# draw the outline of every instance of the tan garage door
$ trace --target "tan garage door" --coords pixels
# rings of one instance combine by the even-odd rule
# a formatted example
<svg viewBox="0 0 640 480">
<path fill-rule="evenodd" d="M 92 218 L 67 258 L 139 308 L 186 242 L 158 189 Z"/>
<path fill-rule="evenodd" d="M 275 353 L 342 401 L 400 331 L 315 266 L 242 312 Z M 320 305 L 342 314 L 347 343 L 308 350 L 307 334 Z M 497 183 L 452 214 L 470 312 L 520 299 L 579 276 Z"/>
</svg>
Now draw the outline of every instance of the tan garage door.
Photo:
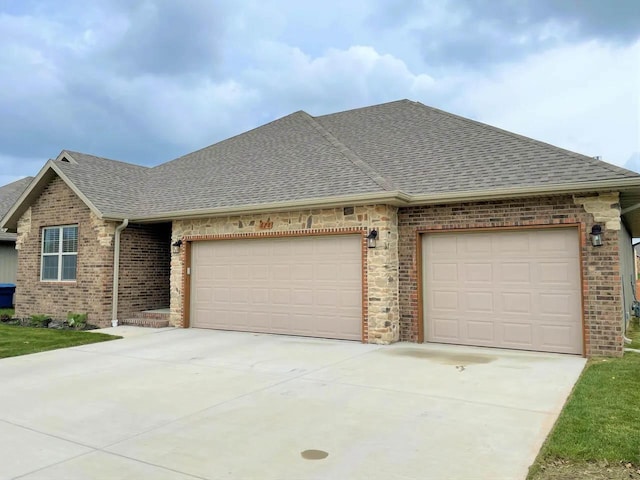
<svg viewBox="0 0 640 480">
<path fill-rule="evenodd" d="M 581 289 L 578 228 L 549 228 L 537 230 L 526 229 L 515 231 L 427 234 L 423 236 L 423 281 L 424 329 L 426 341 L 566 353 L 582 353 Z"/>
<path fill-rule="evenodd" d="M 230 240 L 194 242 L 192 248 L 192 284 L 191 323 L 194 327 L 357 340 L 361 340 L 362 307 L 362 268 L 361 237 L 357 235 L 318 236 Z"/>
</svg>

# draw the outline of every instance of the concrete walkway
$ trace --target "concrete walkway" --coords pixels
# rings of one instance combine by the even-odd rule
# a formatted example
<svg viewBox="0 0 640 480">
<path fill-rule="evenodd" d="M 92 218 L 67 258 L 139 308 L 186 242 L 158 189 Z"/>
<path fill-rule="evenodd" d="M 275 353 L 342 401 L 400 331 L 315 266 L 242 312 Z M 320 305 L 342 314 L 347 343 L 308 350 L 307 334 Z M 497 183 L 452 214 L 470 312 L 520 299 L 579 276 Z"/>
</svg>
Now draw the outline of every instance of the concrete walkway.
<svg viewBox="0 0 640 480">
<path fill-rule="evenodd" d="M 580 357 L 437 345 L 400 344 L 381 346 L 335 341 L 188 329 L 160 329 L 114 341 L 0 360 L 0 479 L 264 479 L 522 479 L 527 471 L 586 361 Z"/>
</svg>

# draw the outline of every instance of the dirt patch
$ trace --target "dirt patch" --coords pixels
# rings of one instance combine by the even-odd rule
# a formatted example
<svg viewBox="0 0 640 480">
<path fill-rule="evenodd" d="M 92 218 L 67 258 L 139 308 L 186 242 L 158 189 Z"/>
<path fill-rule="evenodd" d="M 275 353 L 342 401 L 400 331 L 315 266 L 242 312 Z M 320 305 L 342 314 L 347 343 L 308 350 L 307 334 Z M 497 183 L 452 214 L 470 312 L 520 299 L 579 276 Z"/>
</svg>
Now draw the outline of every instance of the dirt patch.
<svg viewBox="0 0 640 480">
<path fill-rule="evenodd" d="M 419 348 L 390 348 L 383 351 L 388 354 L 398 356 L 405 356 L 415 358 L 421 358 L 435 361 L 442 364 L 458 366 L 463 365 L 483 364 L 490 363 L 498 358 L 490 355 L 478 354 L 457 354 L 454 352 L 448 352 L 436 351 Z"/>
<path fill-rule="evenodd" d="M 636 465 L 629 463 L 623 463 L 611 464 L 607 462 L 594 462 L 574 463 L 560 460 L 550 462 L 539 467 L 536 473 L 527 477 L 530 480 L 575 480 L 579 479 L 590 480 L 640 480 L 640 465 Z"/>
</svg>

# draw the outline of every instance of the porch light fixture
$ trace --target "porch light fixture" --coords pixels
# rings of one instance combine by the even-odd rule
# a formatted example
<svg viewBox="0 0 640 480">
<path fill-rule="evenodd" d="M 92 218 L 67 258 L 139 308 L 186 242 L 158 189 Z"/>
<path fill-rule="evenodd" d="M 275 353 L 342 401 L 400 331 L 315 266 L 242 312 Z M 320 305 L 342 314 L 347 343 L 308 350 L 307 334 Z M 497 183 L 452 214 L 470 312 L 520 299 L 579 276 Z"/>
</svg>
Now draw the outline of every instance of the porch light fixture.
<svg viewBox="0 0 640 480">
<path fill-rule="evenodd" d="M 592 226 L 591 233 L 590 231 L 592 245 L 595 247 L 598 247 L 603 245 L 603 236 L 602 227 L 597 224 Z"/>
<path fill-rule="evenodd" d="M 178 240 L 172 244 L 172 253 L 177 254 L 179 254 L 182 243 L 183 243 L 181 239 Z"/>
<path fill-rule="evenodd" d="M 366 238 L 367 238 L 367 244 L 368 248 L 376 248 L 376 243 L 378 235 L 378 231 L 376 229 L 372 229 Z"/>
</svg>

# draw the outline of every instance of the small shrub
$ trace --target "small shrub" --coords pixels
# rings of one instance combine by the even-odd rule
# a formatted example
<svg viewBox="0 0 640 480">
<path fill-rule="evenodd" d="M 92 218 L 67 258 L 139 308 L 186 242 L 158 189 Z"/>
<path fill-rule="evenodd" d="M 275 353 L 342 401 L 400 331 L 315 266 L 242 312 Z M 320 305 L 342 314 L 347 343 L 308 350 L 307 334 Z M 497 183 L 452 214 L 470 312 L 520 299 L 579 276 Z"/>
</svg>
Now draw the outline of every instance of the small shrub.
<svg viewBox="0 0 640 480">
<path fill-rule="evenodd" d="M 88 314 L 86 313 L 77 313 L 69 312 L 67 316 L 67 322 L 69 326 L 78 330 L 86 329 Z"/>
<path fill-rule="evenodd" d="M 51 319 L 49 315 L 45 315 L 42 314 L 38 315 L 31 315 L 30 320 L 30 326 L 40 328 L 46 328 L 51 321 Z"/>
</svg>

